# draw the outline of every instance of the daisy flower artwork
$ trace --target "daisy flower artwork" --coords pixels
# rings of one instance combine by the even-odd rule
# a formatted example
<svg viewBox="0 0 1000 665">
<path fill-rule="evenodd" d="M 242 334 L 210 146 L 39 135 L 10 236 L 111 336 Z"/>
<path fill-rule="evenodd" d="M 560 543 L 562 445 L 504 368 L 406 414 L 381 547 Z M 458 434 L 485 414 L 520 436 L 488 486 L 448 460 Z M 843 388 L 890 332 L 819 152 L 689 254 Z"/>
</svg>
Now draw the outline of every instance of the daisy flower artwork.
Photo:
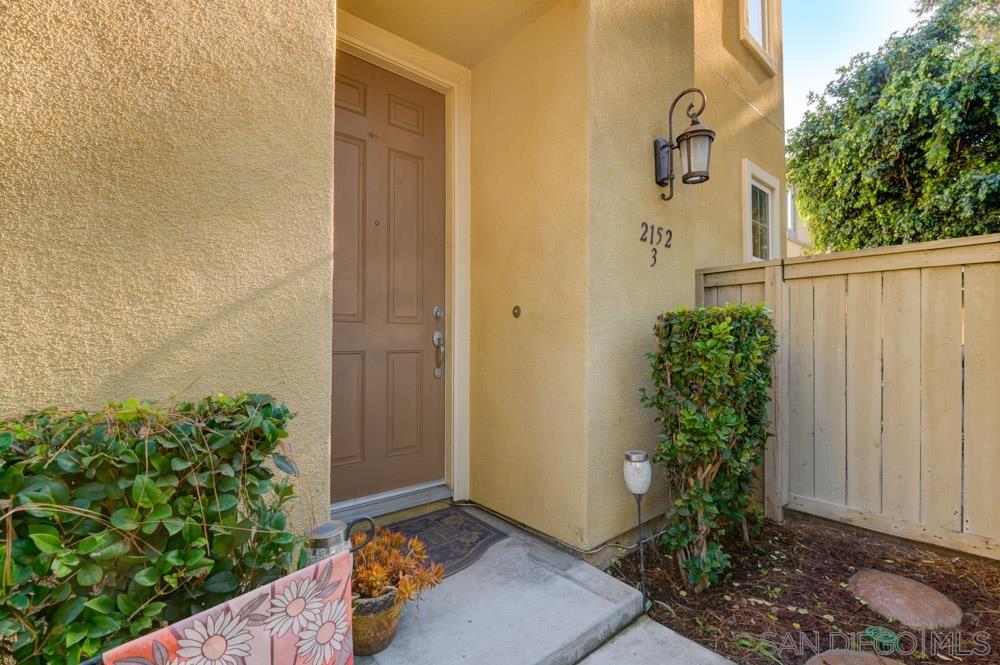
<svg viewBox="0 0 1000 665">
<path fill-rule="evenodd" d="M 351 626 L 350 554 L 345 553 L 330 558 L 239 597 L 109 651 L 102 656 L 105 665 L 354 665 Z"/>
</svg>

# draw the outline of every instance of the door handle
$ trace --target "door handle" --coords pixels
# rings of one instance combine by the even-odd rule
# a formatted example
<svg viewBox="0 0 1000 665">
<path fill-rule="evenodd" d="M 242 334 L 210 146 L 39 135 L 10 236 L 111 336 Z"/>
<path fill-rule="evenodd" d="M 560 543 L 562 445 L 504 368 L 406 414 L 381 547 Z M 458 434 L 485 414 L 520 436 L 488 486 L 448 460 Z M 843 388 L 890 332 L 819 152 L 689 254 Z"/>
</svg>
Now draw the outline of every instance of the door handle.
<svg viewBox="0 0 1000 665">
<path fill-rule="evenodd" d="M 443 373 L 443 368 L 445 360 L 446 347 L 445 340 L 445 334 L 440 330 L 435 330 L 432 336 L 432 343 L 436 350 L 436 354 L 434 374 L 435 378 L 441 379 Z"/>
</svg>

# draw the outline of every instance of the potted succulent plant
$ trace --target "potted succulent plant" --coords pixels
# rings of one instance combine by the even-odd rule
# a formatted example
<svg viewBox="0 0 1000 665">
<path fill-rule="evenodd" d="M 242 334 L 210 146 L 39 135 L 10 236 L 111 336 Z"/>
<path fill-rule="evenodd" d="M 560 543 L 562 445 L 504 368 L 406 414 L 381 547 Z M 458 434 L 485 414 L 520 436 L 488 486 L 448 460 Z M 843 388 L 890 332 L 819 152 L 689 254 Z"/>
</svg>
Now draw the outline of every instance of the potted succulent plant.
<svg viewBox="0 0 1000 665">
<path fill-rule="evenodd" d="M 355 655 L 369 655 L 380 652 L 389 646 L 397 631 L 400 614 L 405 603 L 415 599 L 424 591 L 440 583 L 445 571 L 440 564 L 428 564 L 425 546 L 419 538 L 408 538 L 401 533 L 379 528 L 370 542 L 354 552 L 352 581 L 353 589 L 353 641 Z M 364 542 L 366 534 L 358 533 L 351 540 L 357 546 Z"/>
</svg>

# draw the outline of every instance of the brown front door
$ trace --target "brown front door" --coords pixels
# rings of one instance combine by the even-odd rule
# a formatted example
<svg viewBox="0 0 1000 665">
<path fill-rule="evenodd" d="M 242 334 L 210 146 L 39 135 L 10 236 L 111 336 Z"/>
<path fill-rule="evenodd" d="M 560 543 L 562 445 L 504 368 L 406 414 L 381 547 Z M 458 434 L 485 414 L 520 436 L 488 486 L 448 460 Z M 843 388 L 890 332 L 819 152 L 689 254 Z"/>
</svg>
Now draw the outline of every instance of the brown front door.
<svg viewBox="0 0 1000 665">
<path fill-rule="evenodd" d="M 445 276 L 445 98 L 441 94 L 346 53 L 338 52 L 336 92 L 335 214 L 333 310 L 332 498 L 334 502 L 444 479 L 445 448 L 445 376 L 442 354 L 433 342 L 445 332 Z"/>
</svg>

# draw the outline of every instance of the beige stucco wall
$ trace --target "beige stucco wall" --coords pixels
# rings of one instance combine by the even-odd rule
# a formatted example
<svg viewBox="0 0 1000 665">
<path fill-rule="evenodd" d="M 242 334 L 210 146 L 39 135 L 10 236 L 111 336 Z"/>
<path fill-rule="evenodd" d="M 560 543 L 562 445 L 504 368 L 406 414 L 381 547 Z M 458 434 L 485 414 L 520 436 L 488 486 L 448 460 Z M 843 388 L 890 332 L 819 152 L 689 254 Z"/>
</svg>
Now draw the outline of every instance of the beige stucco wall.
<svg viewBox="0 0 1000 665">
<path fill-rule="evenodd" d="M 648 362 L 642 354 L 653 349 L 651 329 L 658 311 L 694 303 L 694 270 L 699 267 L 742 262 L 743 248 L 741 159 L 749 158 L 784 179 L 783 138 L 745 103 L 704 61 L 717 67 L 749 100 L 781 121 L 781 79 L 760 76 L 757 64 L 739 41 L 738 2 L 701 0 L 596 0 L 592 1 L 590 177 L 590 200 L 589 231 L 587 460 L 588 466 L 587 544 L 598 544 L 626 530 L 634 520 L 634 501 L 623 491 L 620 467 L 622 452 L 629 448 L 655 449 L 658 432 L 650 413 L 638 404 L 638 387 L 647 385 Z M 717 132 L 709 182 L 689 187 L 677 181 L 675 199 L 664 203 L 652 178 L 651 138 L 666 134 L 666 111 L 677 92 L 694 84 L 704 89 L 709 101 L 702 120 Z M 672 229 L 672 248 L 658 250 L 657 266 L 650 267 L 650 248 L 639 241 L 642 221 Z M 665 503 L 661 485 L 648 500 L 649 515 L 661 511 Z M 685 127 L 684 102 L 678 107 L 677 131 Z"/>
<path fill-rule="evenodd" d="M 710 219 L 731 220 L 733 210 L 742 210 L 744 195 L 742 179 L 742 159 L 749 159 L 781 182 L 781 191 L 777 193 L 781 214 L 776 222 L 781 232 L 778 248 L 784 248 L 786 211 L 783 95 L 782 58 L 782 41 L 777 39 L 775 45 L 777 74 L 770 74 L 740 40 L 739 2 L 735 0 L 698 0 L 693 3 L 695 10 L 695 84 L 704 89 L 711 102 L 704 119 L 718 132 L 712 158 L 712 178 L 717 188 L 714 196 L 705 196 L 699 203 L 700 214 Z M 707 243 L 699 257 L 699 268 L 744 262 L 743 224 L 730 224 L 719 229 L 725 236 L 721 243 Z M 777 34 L 781 34 L 781 0 L 769 2 L 774 17 Z"/>
<path fill-rule="evenodd" d="M 170 0 L 153 5 L 139 0 L 24 0 L 0 4 L 0 285 L 3 305 L 0 321 L 0 417 L 48 405 L 92 407 L 129 396 L 162 399 L 178 392 L 191 399 L 216 391 L 267 391 L 288 402 L 298 414 L 288 442 L 302 469 L 294 524 L 301 529 L 328 509 L 332 250 L 332 102 L 335 32 L 334 3 L 328 0 L 276 3 L 263 0 L 217 0 L 209 4 Z"/>
<path fill-rule="evenodd" d="M 591 0 L 589 178 L 588 250 L 587 441 L 587 546 L 599 544 L 629 529 L 635 521 L 635 500 L 624 490 L 621 469 L 623 451 L 632 448 L 654 450 L 659 432 L 651 412 L 640 406 L 638 388 L 648 385 L 648 363 L 643 353 L 653 350 L 652 326 L 659 311 L 694 304 L 694 271 L 700 267 L 743 262 L 742 158 L 751 159 L 781 179 L 785 178 L 782 135 L 758 116 L 703 60 L 715 67 L 752 102 L 781 125 L 781 78 L 764 77 L 739 37 L 737 0 Z M 653 178 L 652 139 L 667 133 L 667 109 L 677 93 L 693 85 L 704 88 L 709 102 L 701 120 L 716 131 L 709 182 L 694 186 L 676 183 L 674 200 L 663 202 Z M 642 221 L 673 230 L 671 249 L 659 248 L 657 266 L 651 267 L 650 248 L 639 241 Z M 646 504 L 647 516 L 662 511 L 666 503 L 659 471 Z M 683 111 L 692 97 L 677 106 L 675 132 L 688 126 Z"/>
<path fill-rule="evenodd" d="M 658 432 L 652 414 L 639 405 L 639 387 L 647 385 L 648 363 L 643 354 L 653 348 L 652 326 L 658 312 L 694 302 L 694 271 L 699 267 L 743 261 L 743 159 L 749 159 L 784 181 L 781 78 L 765 73 L 739 38 L 738 2 L 718 0 L 564 0 L 473 70 L 473 169 L 471 479 L 472 498 L 577 546 L 591 547 L 621 534 L 634 525 L 635 503 L 624 488 L 621 473 L 622 453 L 629 448 L 655 449 Z M 705 90 L 710 101 L 702 120 L 717 132 L 710 181 L 697 187 L 678 184 L 675 199 L 664 203 L 653 180 L 651 141 L 666 132 L 666 112 L 676 93 L 695 84 Z M 639 241 L 642 221 L 673 230 L 672 248 L 659 248 L 657 266 L 650 267 L 650 246 Z M 665 493 L 659 480 L 645 506 L 651 517 L 665 508 Z M 514 303 L 525 309 L 521 320 L 510 317 Z M 679 108 L 677 130 L 684 129 L 683 104 Z"/>
<path fill-rule="evenodd" d="M 587 256 L 587 3 L 583 0 L 563 0 L 472 70 L 472 321 L 470 421 L 470 486 L 472 499 L 575 545 L 585 543 L 586 505 L 585 432 L 586 384 L 585 380 Z M 515 304 L 523 309 L 519 319 L 511 315 Z"/>
<path fill-rule="evenodd" d="M 698 211 L 692 188 L 680 186 L 673 202 L 662 202 L 652 171 L 652 139 L 666 133 L 666 110 L 675 94 L 692 83 L 693 65 L 690 57 L 694 41 L 691 3 L 674 0 L 592 0 L 590 107 L 594 119 L 590 136 L 590 179 L 594 184 L 589 193 L 588 346 L 586 360 L 588 379 L 587 426 L 587 545 L 594 545 L 617 535 L 635 524 L 635 502 L 625 489 L 621 469 L 624 450 L 635 448 L 653 450 L 658 435 L 650 413 L 639 404 L 639 387 L 647 385 L 648 363 L 643 354 L 652 349 L 652 325 L 658 311 L 690 301 L 702 226 L 707 221 Z M 641 221 L 673 230 L 672 248 L 658 248 L 657 264 L 651 268 L 651 248 L 640 241 Z M 650 517 L 664 508 L 662 483 L 657 483 L 645 506 Z M 701 187 L 719 187 L 713 180 Z"/>
</svg>

